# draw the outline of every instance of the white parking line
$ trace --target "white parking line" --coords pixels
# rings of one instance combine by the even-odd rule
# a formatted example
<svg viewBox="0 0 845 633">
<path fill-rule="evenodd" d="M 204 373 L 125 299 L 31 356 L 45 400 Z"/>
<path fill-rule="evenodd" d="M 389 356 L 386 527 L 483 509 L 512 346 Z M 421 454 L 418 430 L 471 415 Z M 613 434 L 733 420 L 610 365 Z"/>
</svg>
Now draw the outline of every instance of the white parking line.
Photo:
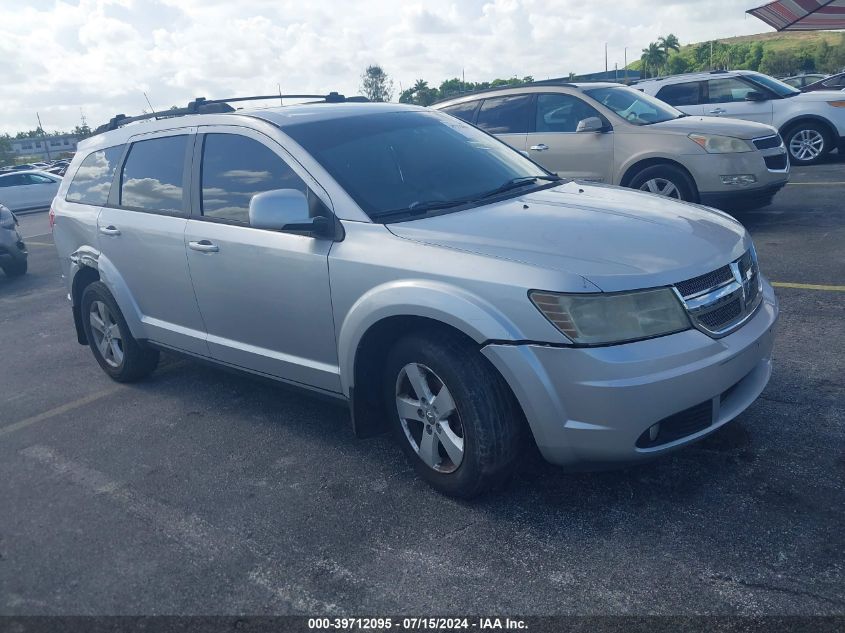
<svg viewBox="0 0 845 633">
<path fill-rule="evenodd" d="M 786 186 L 845 186 L 845 182 L 788 182 Z"/>
</svg>

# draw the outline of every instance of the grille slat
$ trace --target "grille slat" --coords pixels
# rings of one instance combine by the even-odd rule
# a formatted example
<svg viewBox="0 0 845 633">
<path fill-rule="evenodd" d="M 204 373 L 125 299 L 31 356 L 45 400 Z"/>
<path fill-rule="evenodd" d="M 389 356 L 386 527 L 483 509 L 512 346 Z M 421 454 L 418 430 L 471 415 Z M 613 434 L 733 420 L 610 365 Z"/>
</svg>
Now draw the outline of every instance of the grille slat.
<svg viewBox="0 0 845 633">
<path fill-rule="evenodd" d="M 716 287 L 734 278 L 729 266 L 723 266 L 723 267 L 711 272 L 692 279 L 677 283 L 675 286 L 682 296 L 687 298 Z"/>
<path fill-rule="evenodd" d="M 782 140 L 779 134 L 773 136 L 754 139 L 753 138 L 753 142 L 756 148 L 762 150 L 776 148 L 781 146 Z"/>
<path fill-rule="evenodd" d="M 787 156 L 784 152 L 784 154 L 780 154 L 771 156 L 765 156 L 764 159 L 767 169 L 772 170 L 782 170 L 786 169 L 787 165 Z"/>
</svg>

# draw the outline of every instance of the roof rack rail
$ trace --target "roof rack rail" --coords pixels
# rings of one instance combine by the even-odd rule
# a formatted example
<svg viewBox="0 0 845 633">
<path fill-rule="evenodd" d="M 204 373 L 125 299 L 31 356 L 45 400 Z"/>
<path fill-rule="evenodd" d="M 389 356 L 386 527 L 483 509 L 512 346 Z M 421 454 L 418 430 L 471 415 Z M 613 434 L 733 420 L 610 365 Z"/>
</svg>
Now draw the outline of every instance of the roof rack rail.
<svg viewBox="0 0 845 633">
<path fill-rule="evenodd" d="M 447 101 L 467 96 L 476 95 L 508 89 L 516 89 L 537 86 L 551 86 L 576 87 L 570 80 L 556 79 L 548 79 L 524 83 L 513 84 L 509 84 L 456 93 L 439 99 L 430 105 L 435 105 Z"/>
<path fill-rule="evenodd" d="M 148 113 L 128 118 L 125 114 L 118 114 L 110 119 L 109 122 L 96 128 L 94 133 L 98 134 L 116 129 L 133 122 L 151 119 L 162 119 L 195 114 L 209 114 L 234 112 L 235 108 L 228 104 L 248 101 L 282 99 L 314 99 L 324 103 L 367 102 L 368 98 L 361 96 L 347 97 L 334 91 L 324 95 L 310 94 L 284 94 L 262 95 L 221 99 L 207 99 L 203 97 L 199 97 L 190 102 L 184 107 Z"/>
<path fill-rule="evenodd" d="M 733 71 L 723 69 L 718 69 L 712 70 L 695 71 L 657 77 L 645 78 L 638 79 L 631 82 L 631 85 L 647 82 L 658 81 L 663 81 L 667 79 L 671 79 L 681 77 L 710 74 L 725 74 Z"/>
</svg>

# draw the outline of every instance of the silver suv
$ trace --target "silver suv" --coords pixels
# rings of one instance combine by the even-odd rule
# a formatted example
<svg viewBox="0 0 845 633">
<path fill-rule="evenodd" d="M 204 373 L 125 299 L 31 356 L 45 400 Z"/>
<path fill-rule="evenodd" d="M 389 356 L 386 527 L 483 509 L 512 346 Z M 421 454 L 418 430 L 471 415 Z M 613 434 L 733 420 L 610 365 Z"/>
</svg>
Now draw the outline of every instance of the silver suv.
<svg viewBox="0 0 845 633">
<path fill-rule="evenodd" d="M 213 113 L 222 104 L 207 102 L 196 114 L 126 125 L 121 118 L 81 145 L 53 204 L 54 234 L 80 343 L 87 343 L 104 371 L 116 381 L 138 380 L 155 369 L 160 350 L 176 351 L 324 394 L 349 404 L 354 431 L 363 437 L 390 428 L 420 474 L 442 493 L 468 497 L 506 480 L 527 442 L 535 442 L 546 459 L 557 464 L 604 465 L 652 458 L 704 437 L 735 417 L 754 401 L 768 382 L 777 300 L 759 269 L 751 237 L 736 220 L 719 212 L 641 192 L 561 180 L 486 133 L 446 114 L 413 106 L 338 102 Z"/>
<path fill-rule="evenodd" d="M 771 126 L 746 121 L 688 116 L 655 98 L 628 87 L 611 83 L 563 83 L 553 80 L 516 87 L 477 92 L 438 103 L 433 107 L 474 124 L 524 153 L 547 169 L 561 176 L 625 186 L 688 201 L 720 207 L 758 207 L 767 205 L 788 180 L 789 164 L 781 138 Z"/>
</svg>

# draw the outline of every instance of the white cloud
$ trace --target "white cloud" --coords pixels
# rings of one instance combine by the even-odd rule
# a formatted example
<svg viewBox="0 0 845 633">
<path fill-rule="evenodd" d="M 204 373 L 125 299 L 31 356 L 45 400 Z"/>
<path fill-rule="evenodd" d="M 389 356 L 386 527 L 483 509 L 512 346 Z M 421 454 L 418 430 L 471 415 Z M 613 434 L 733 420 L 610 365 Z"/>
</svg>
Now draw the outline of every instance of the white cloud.
<svg viewBox="0 0 845 633">
<path fill-rule="evenodd" d="M 136 114 L 146 107 L 144 90 L 158 109 L 184 104 L 196 96 L 214 97 L 277 92 L 317 92 L 336 90 L 349 94 L 357 93 L 362 69 L 370 63 L 381 63 L 400 88 L 424 77 L 432 86 L 464 72 L 468 80 L 479 81 L 514 75 L 542 78 L 604 69 L 604 42 L 608 41 L 610 64 L 622 64 L 624 46 L 630 61 L 658 35 L 674 32 L 684 43 L 768 30 L 760 21 L 743 16 L 749 0 L 671 0 L 650 5 L 632 0 L 587 3 L 577 0 L 433 0 L 408 4 L 384 0 L 308 3 L 291 0 L 32 0 L 0 3 L 0 113 L 0 132 L 34 128 L 36 110 L 48 130 L 68 129 L 79 123 L 81 110 L 93 126 L 118 113 Z"/>
</svg>

